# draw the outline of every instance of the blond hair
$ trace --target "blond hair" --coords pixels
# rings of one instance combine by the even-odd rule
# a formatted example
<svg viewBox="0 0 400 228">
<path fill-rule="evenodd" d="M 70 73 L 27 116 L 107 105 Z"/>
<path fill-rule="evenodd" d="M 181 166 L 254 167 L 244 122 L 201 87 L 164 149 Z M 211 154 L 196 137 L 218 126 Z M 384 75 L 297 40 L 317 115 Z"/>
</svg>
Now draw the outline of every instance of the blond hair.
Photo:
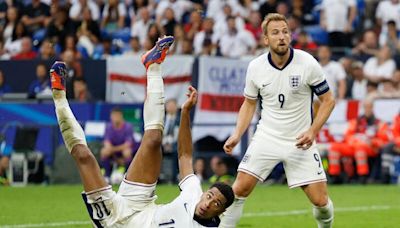
<svg viewBox="0 0 400 228">
<path fill-rule="evenodd" d="M 276 13 L 269 13 L 266 17 L 265 15 L 264 22 L 263 20 L 261 27 L 262 25 L 263 34 L 266 35 L 267 33 L 268 24 L 272 21 L 284 21 L 287 25 L 288 23 L 286 17 L 284 15 Z"/>
</svg>

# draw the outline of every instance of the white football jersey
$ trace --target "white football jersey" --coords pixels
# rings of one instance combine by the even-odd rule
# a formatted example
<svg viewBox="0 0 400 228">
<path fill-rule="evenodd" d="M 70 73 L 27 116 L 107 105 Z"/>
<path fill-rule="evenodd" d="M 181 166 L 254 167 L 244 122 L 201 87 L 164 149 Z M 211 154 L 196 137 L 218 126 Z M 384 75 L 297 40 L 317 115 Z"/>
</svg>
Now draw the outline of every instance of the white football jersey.
<svg viewBox="0 0 400 228">
<path fill-rule="evenodd" d="M 162 227 L 168 228 L 172 227 L 177 228 L 187 228 L 210 227 L 218 227 L 219 222 L 219 218 L 217 216 L 214 220 L 204 221 L 198 221 L 194 220 L 194 215 L 196 206 L 200 199 L 203 192 L 202 191 L 199 179 L 193 174 L 192 174 L 185 177 L 179 184 L 181 191 L 180 195 L 176 198 L 170 203 L 163 205 L 159 205 L 155 212 L 152 227 Z"/>
<path fill-rule="evenodd" d="M 290 56 L 286 65 L 281 70 L 272 62 L 270 54 L 266 53 L 258 57 L 250 62 L 247 70 L 246 81 L 244 92 L 244 96 L 250 99 L 261 99 L 261 118 L 257 127 L 257 131 L 261 131 L 279 140 L 296 141 L 297 137 L 311 126 L 313 118 L 312 113 L 312 103 L 313 93 L 319 96 L 327 92 L 329 88 L 321 67 L 314 57 L 306 52 L 299 50 L 290 48 Z"/>
</svg>

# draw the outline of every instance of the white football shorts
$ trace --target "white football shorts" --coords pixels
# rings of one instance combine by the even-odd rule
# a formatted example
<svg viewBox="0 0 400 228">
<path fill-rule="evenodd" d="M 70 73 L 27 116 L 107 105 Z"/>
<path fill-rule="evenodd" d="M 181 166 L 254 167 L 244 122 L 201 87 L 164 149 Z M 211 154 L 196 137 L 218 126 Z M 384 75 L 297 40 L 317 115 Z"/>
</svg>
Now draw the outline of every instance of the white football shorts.
<svg viewBox="0 0 400 228">
<path fill-rule="evenodd" d="M 289 188 L 292 188 L 319 182 L 326 181 L 326 176 L 323 168 L 322 163 L 317 147 L 315 143 L 307 150 L 298 149 L 295 145 L 296 141 L 286 141 L 277 139 L 276 137 L 270 136 L 260 131 L 256 131 L 237 170 L 251 175 L 264 182 L 273 169 L 278 163 L 283 162 L 285 172 Z"/>
<path fill-rule="evenodd" d="M 94 226 L 98 228 L 105 227 L 150 227 L 157 205 L 154 203 L 157 198 L 155 194 L 156 183 L 154 184 L 148 185 L 140 183 L 131 182 L 124 179 L 120 186 L 118 193 L 115 193 L 110 186 L 89 192 L 83 192 L 82 196 Z"/>
</svg>

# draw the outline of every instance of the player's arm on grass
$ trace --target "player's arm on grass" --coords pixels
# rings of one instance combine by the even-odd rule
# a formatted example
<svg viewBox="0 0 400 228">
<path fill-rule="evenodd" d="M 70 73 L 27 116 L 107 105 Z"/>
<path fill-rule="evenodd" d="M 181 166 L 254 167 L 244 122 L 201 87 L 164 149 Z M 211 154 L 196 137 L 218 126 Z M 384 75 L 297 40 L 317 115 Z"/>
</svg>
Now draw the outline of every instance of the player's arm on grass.
<svg viewBox="0 0 400 228">
<path fill-rule="evenodd" d="M 179 170 L 180 178 L 182 179 L 188 175 L 193 174 L 192 157 L 193 148 L 192 141 L 190 125 L 190 112 L 192 108 L 197 102 L 197 92 L 194 87 L 190 86 L 188 94 L 187 93 L 188 98 L 182 106 L 181 113 L 180 123 L 178 137 L 178 152 Z"/>
<path fill-rule="evenodd" d="M 254 115 L 257 105 L 257 101 L 258 100 L 254 99 L 245 98 L 245 99 L 239 111 L 238 115 L 237 122 L 234 132 L 228 139 L 225 143 L 224 145 L 224 149 L 226 153 L 231 154 L 233 149 L 237 144 L 240 140 L 240 139 L 248 127 Z"/>
</svg>

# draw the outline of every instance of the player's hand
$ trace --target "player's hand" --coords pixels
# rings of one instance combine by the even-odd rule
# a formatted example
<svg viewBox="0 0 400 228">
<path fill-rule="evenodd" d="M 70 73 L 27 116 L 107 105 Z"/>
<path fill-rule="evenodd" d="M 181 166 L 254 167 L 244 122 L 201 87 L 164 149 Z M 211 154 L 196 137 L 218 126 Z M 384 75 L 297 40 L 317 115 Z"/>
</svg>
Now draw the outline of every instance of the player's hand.
<svg viewBox="0 0 400 228">
<path fill-rule="evenodd" d="M 189 86 L 188 91 L 189 92 L 185 95 L 188 97 L 184 104 L 182 106 L 182 110 L 191 110 L 193 106 L 197 103 L 197 91 L 193 86 Z"/>
<path fill-rule="evenodd" d="M 313 129 L 310 129 L 305 132 L 299 135 L 296 139 L 297 140 L 296 145 L 297 148 L 305 150 L 309 149 L 312 145 L 315 139 L 315 133 L 311 130 Z"/>
<path fill-rule="evenodd" d="M 223 148 L 226 154 L 232 154 L 234 148 L 238 143 L 240 141 L 240 137 L 239 137 L 235 135 L 231 135 L 227 140 L 224 145 Z"/>
</svg>

